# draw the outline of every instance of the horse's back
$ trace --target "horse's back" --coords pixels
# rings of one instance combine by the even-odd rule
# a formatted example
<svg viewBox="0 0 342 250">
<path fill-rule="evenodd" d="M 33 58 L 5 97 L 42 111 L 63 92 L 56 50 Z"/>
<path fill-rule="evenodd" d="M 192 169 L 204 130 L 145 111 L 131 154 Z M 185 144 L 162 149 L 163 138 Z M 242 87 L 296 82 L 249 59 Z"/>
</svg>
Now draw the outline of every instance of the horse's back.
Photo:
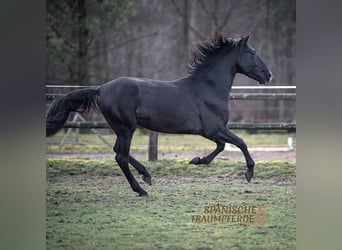
<svg viewBox="0 0 342 250">
<path fill-rule="evenodd" d="M 118 99 L 124 98 L 123 94 L 130 95 L 134 92 L 135 87 L 134 86 L 134 82 L 131 80 L 127 78 L 122 77 L 111 81 L 103 85 L 99 88 L 99 99 L 102 104 L 108 104 Z"/>
<path fill-rule="evenodd" d="M 122 77 L 105 84 L 100 88 L 99 101 L 99 107 L 108 122 L 107 116 L 116 121 L 130 123 L 136 119 L 136 124 L 149 129 L 161 132 L 173 133 L 180 132 L 182 133 L 197 132 L 201 129 L 198 113 L 198 108 L 195 104 L 192 97 L 181 83 L 176 81 L 161 81 L 129 77 Z"/>
<path fill-rule="evenodd" d="M 129 77 L 121 77 L 111 81 L 103 85 L 99 88 L 98 104 L 101 111 L 108 121 L 107 117 L 113 118 L 117 121 L 126 122 L 126 120 L 132 120 L 132 116 L 139 117 L 139 111 L 143 110 L 147 112 L 156 105 L 156 98 L 159 98 L 163 91 L 159 91 L 161 84 L 156 81 L 148 79 Z"/>
</svg>

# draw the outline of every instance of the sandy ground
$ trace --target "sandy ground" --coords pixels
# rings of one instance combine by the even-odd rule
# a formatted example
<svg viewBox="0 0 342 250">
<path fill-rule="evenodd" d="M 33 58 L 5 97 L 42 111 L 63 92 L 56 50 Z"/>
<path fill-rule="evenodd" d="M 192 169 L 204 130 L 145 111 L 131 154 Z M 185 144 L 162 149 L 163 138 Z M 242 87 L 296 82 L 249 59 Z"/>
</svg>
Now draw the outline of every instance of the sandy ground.
<svg viewBox="0 0 342 250">
<path fill-rule="evenodd" d="M 296 151 L 271 151 L 273 152 L 265 151 L 251 151 L 250 153 L 252 157 L 255 161 L 272 161 L 277 160 L 291 162 L 296 162 Z M 95 159 L 99 159 L 114 158 L 114 154 L 110 152 L 106 153 L 82 153 L 73 154 L 75 153 L 63 154 L 58 153 L 50 154 L 45 155 L 49 158 L 78 158 Z M 197 156 L 202 157 L 211 152 L 208 151 L 201 152 L 195 152 L 191 153 L 187 152 L 177 152 L 159 153 L 158 159 L 190 159 Z M 230 160 L 244 161 L 243 153 L 236 151 L 226 151 L 226 150 L 222 152 L 216 157 L 223 158 Z M 132 156 L 139 160 L 147 160 L 147 153 L 132 153 Z"/>
</svg>

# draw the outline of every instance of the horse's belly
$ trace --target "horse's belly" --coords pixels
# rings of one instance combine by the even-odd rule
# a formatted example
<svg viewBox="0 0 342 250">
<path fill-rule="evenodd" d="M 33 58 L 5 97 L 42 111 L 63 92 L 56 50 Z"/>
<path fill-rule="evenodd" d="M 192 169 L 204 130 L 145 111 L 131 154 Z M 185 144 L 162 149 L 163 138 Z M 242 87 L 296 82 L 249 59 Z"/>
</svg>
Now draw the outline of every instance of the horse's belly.
<svg viewBox="0 0 342 250">
<path fill-rule="evenodd" d="M 178 112 L 176 106 L 175 108 L 163 111 L 157 111 L 151 109 L 145 112 L 137 112 L 138 121 L 138 125 L 151 130 L 159 132 L 168 133 L 185 133 L 196 134 L 200 133 L 201 128 L 199 119 L 196 119 L 196 116 L 190 112 L 186 115 L 183 112 L 182 114 Z"/>
</svg>

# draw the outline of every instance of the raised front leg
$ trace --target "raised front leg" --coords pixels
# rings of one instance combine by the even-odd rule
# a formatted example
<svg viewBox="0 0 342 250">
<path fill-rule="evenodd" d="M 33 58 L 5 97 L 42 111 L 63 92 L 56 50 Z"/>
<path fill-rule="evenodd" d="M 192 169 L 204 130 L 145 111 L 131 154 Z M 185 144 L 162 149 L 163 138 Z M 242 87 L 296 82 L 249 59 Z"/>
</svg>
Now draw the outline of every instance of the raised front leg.
<svg viewBox="0 0 342 250">
<path fill-rule="evenodd" d="M 247 146 L 243 140 L 229 130 L 225 128 L 225 129 L 220 130 L 217 136 L 219 139 L 236 146 L 241 150 L 244 155 L 246 162 L 248 170 L 245 172 L 245 176 L 248 182 L 250 182 L 254 175 L 254 166 L 255 164 L 247 148 Z"/>
<path fill-rule="evenodd" d="M 216 149 L 208 155 L 202 158 L 198 157 L 193 158 L 193 159 L 188 163 L 197 165 L 204 164 L 208 164 L 221 152 L 222 152 L 225 146 L 224 142 L 220 141 L 216 141 L 216 145 L 217 145 Z"/>
</svg>

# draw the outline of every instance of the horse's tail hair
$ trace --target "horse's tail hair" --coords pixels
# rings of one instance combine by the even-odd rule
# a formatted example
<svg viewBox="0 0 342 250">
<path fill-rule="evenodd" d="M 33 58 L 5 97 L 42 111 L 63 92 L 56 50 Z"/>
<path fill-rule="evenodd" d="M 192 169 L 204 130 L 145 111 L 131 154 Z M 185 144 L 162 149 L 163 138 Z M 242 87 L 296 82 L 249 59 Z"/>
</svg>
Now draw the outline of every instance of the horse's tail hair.
<svg viewBox="0 0 342 250">
<path fill-rule="evenodd" d="M 95 108 L 97 107 L 96 102 L 96 97 L 99 92 L 99 88 L 90 88 L 88 89 L 77 90 L 70 93 L 55 101 L 50 108 L 46 117 L 46 136 L 48 137 L 53 135 L 57 133 L 64 125 L 67 119 L 70 112 L 89 112 L 92 107 Z"/>
</svg>

